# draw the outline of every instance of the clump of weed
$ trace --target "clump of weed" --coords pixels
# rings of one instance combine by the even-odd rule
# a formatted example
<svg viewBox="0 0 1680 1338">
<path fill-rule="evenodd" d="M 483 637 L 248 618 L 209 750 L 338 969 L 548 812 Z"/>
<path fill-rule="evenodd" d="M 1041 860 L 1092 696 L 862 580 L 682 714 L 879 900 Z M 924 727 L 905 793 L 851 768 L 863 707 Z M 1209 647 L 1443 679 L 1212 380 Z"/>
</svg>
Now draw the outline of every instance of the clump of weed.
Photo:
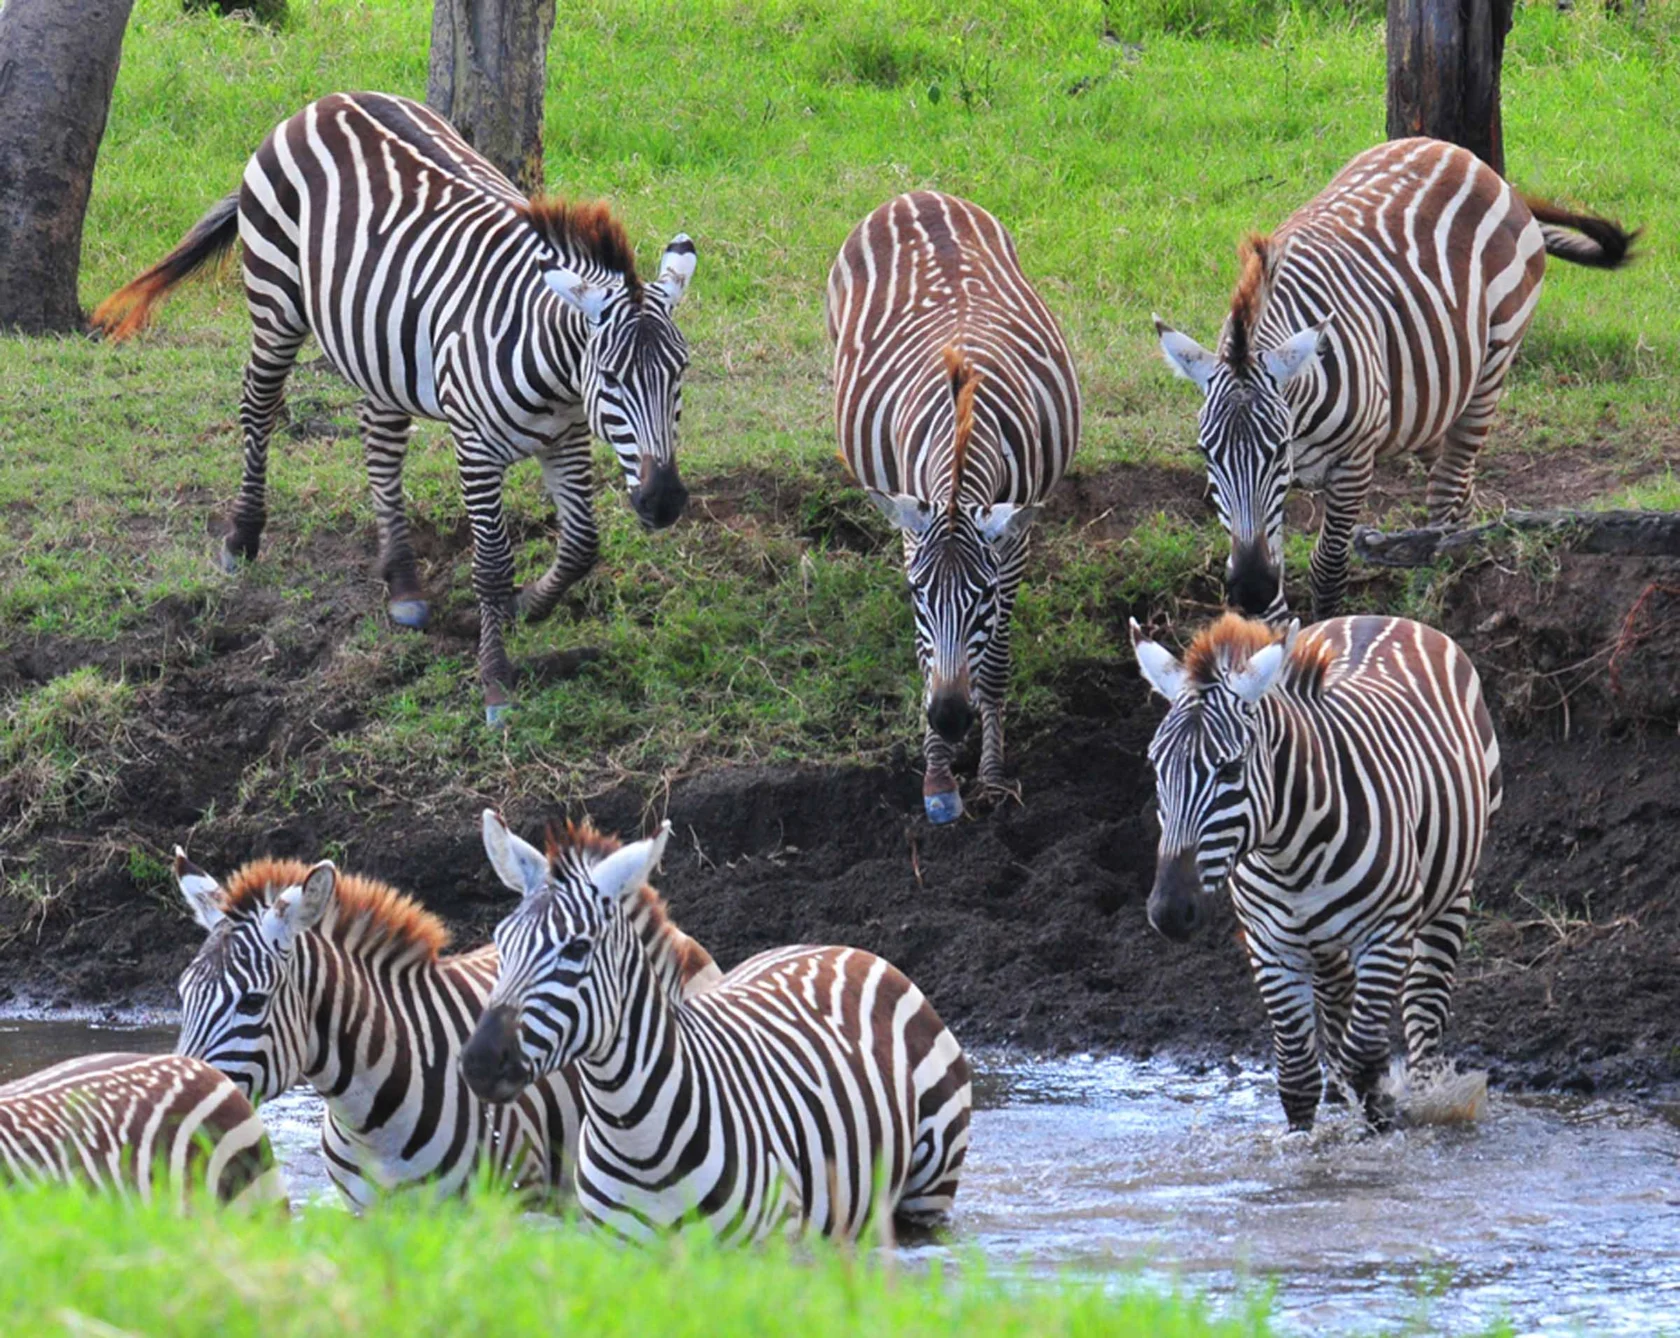
<svg viewBox="0 0 1680 1338">
<path fill-rule="evenodd" d="M 4 728 L 0 730 L 0 844 L 11 841 L 50 819 L 99 807 L 117 783 L 116 765 L 130 752 L 127 723 L 134 690 L 125 681 L 105 678 L 95 667 L 84 667 L 47 682 L 13 700 L 4 710 Z"/>
</svg>

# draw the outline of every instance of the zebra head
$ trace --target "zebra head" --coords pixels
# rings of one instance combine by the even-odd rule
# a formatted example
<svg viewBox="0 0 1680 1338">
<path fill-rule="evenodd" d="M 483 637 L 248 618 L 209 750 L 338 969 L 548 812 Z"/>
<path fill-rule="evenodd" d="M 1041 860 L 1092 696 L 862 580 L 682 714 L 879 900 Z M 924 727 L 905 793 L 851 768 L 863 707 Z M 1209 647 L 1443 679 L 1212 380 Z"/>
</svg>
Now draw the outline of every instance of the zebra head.
<svg viewBox="0 0 1680 1338">
<path fill-rule="evenodd" d="M 612 447 L 624 473 L 634 511 L 646 527 L 659 530 L 675 522 L 683 512 L 688 495 L 678 472 L 675 450 L 681 411 L 682 379 L 688 364 L 688 347 L 671 314 L 682 299 L 696 265 L 696 249 L 687 235 L 678 235 L 663 254 L 658 280 L 645 286 L 630 273 L 613 282 L 599 283 L 565 267 L 544 271 L 547 288 L 583 316 L 588 330 L 579 375 L 583 403 L 592 432 Z"/>
<path fill-rule="evenodd" d="M 1175 941 L 1185 940 L 1201 919 L 1201 898 L 1219 893 L 1240 857 L 1254 847 L 1260 830 L 1261 798 L 1271 779 L 1258 743 L 1260 701 L 1279 682 L 1300 625 L 1294 621 L 1281 642 L 1260 624 L 1245 623 L 1233 616 L 1213 628 L 1213 635 L 1193 646 L 1187 667 L 1162 646 L 1146 638 L 1134 619 L 1130 633 L 1141 674 L 1171 704 L 1150 745 L 1149 757 L 1155 772 L 1160 835 L 1155 881 L 1148 902 L 1148 917 L 1158 932 Z"/>
<path fill-rule="evenodd" d="M 1276 623 L 1288 612 L 1282 583 L 1284 499 L 1293 480 L 1293 413 L 1283 388 L 1315 366 L 1326 349 L 1329 317 L 1294 334 L 1274 347 L 1252 354 L 1244 325 L 1235 313 L 1226 327 L 1223 352 L 1216 355 L 1155 317 L 1161 349 L 1171 367 L 1202 390 L 1205 397 L 1198 416 L 1198 445 L 1205 459 L 1214 506 L 1231 539 L 1226 572 L 1227 600 L 1247 614 Z"/>
<path fill-rule="evenodd" d="M 209 935 L 178 981 L 183 1021 L 175 1052 L 210 1063 L 234 1081 L 254 1104 L 272 1098 L 294 1085 L 305 1071 L 309 1028 L 305 1001 L 293 950 L 299 937 L 319 922 L 335 895 L 337 874 L 330 860 L 315 865 L 298 881 L 281 887 L 270 896 L 243 897 L 233 907 L 215 879 L 191 863 L 177 846 L 174 867 L 182 894 L 197 921 Z"/>
<path fill-rule="evenodd" d="M 519 907 L 496 927 L 499 973 L 482 1016 L 460 1058 L 461 1072 L 471 1090 L 484 1100 L 505 1103 L 538 1078 L 581 1059 L 602 1058 L 619 1033 L 632 955 L 644 951 L 626 912 L 626 900 L 635 897 L 659 862 L 671 828 L 667 821 L 655 837 L 616 849 L 586 829 L 584 837 L 560 842 L 552 833 L 547 855 L 515 836 L 492 809 L 482 815 L 486 852 L 502 883 L 522 896 Z"/>
</svg>

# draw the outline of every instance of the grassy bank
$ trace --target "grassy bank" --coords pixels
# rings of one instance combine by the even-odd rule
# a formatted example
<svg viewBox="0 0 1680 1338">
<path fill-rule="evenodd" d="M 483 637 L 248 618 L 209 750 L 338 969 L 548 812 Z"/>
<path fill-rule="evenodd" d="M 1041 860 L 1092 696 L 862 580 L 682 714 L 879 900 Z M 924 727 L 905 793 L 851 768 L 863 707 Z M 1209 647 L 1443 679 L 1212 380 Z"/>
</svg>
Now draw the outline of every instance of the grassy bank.
<svg viewBox="0 0 1680 1338">
<path fill-rule="evenodd" d="M 577 1333 L 625 1338 L 788 1334 L 808 1338 L 934 1334 L 1186 1338 L 1270 1333 L 1261 1306 L 1238 1320 L 1214 1321 L 1201 1305 L 1073 1276 L 1029 1281 L 885 1266 L 825 1249 L 798 1260 L 784 1249 L 728 1254 L 684 1244 L 644 1253 L 586 1238 L 574 1230 L 536 1228 L 494 1199 L 427 1209 L 400 1203 L 360 1221 L 337 1209 L 311 1209 L 292 1223 L 205 1212 L 192 1218 L 58 1191 L 0 1195 L 0 1239 L 4 1239 L 0 1302 L 8 1332 L 36 1334 L 145 1334 L 238 1336 L 472 1334 L 480 1338 Z"/>
<path fill-rule="evenodd" d="M 472 675 L 466 529 L 445 440 L 423 424 L 406 476 L 439 627 L 424 639 L 391 633 L 369 567 L 374 542 L 347 386 L 319 367 L 299 373 L 272 459 L 271 528 L 263 561 L 233 584 L 208 569 L 206 520 L 233 496 L 239 462 L 236 401 L 247 327 L 236 273 L 183 291 L 149 337 L 129 345 L 0 339 L 0 526 L 0 663 L 0 715 L 29 729 L 0 774 L 0 832 L 19 842 L 53 816 L 94 811 L 112 789 L 66 778 L 117 775 L 134 756 L 203 763 L 182 736 L 230 696 L 278 698 L 294 728 L 280 738 L 241 714 L 211 742 L 238 754 L 195 792 L 223 814 L 453 789 L 502 799 L 522 789 L 557 794 L 717 761 L 873 758 L 915 741 L 918 692 L 895 544 L 833 460 L 820 303 L 825 269 L 850 225 L 893 191 L 929 183 L 976 197 L 1005 219 L 1074 344 L 1089 413 L 1076 476 L 1043 525 L 1018 624 L 1014 719 L 1025 729 L 1058 717 L 1080 665 L 1115 661 L 1126 612 L 1146 604 L 1194 615 L 1212 594 L 1222 538 L 1202 504 L 1193 446 L 1193 392 L 1168 376 L 1152 349 L 1151 309 L 1212 340 L 1234 271 L 1235 238 L 1279 219 L 1382 131 L 1383 32 L 1372 5 L 1113 0 L 1108 4 L 694 4 L 598 0 L 566 7 L 549 56 L 547 176 L 556 191 L 612 198 L 648 259 L 679 228 L 697 237 L 702 264 L 683 318 L 694 352 L 681 455 L 696 505 L 676 531 L 644 536 L 609 481 L 600 569 L 551 624 L 518 632 L 511 649 L 534 673 L 506 739 L 482 730 Z M 1680 14 L 1655 4 L 1636 19 L 1523 5 L 1506 54 L 1505 113 L 1510 172 L 1527 187 L 1647 225 L 1647 259 L 1627 276 L 1553 269 L 1484 473 L 1489 504 L 1601 498 L 1672 505 L 1675 437 L 1680 164 L 1669 150 L 1680 127 Z M 333 88 L 423 92 L 428 6 L 300 0 L 279 32 L 140 0 L 129 33 L 88 220 L 82 293 L 90 305 L 163 252 L 238 178 L 248 153 L 280 117 Z M 510 476 L 512 519 L 526 576 L 548 560 L 548 510 L 529 466 Z M 1386 607 L 1431 607 L 1428 578 L 1366 593 Z M 1415 515 L 1422 481 L 1399 469 L 1385 505 Z M 1298 530 L 1289 552 L 1298 573 L 1309 544 Z"/>
</svg>

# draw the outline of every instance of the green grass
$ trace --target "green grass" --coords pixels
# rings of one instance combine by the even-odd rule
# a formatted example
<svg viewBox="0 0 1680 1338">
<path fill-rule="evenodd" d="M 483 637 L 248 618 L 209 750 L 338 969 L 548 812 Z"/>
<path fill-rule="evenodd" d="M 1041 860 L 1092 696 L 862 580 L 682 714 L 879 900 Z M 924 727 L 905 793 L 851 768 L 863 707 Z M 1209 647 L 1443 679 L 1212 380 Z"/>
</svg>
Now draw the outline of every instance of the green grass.
<svg viewBox="0 0 1680 1338">
<path fill-rule="evenodd" d="M 46 1335 L 129 1334 L 270 1338 L 334 1333 L 364 1335 L 471 1334 L 478 1338 L 584 1333 L 604 1338 L 798 1334 L 802 1338 L 921 1335 L 1203 1338 L 1265 1335 L 1271 1330 L 1258 1303 L 1239 1319 L 1213 1321 L 1202 1305 L 1075 1273 L 1053 1279 L 989 1276 L 977 1265 L 921 1271 L 823 1247 L 796 1255 L 784 1247 L 729 1254 L 689 1242 L 642 1252 L 586 1237 L 575 1230 L 533 1227 L 505 1203 L 488 1197 L 431 1207 L 410 1198 L 360 1219 L 333 1208 L 311 1208 L 292 1223 L 205 1210 L 191 1217 L 56 1189 L 0 1195 L 0 1232 L 7 1266 L 0 1270 L 0 1306 L 9 1333 Z"/>
<path fill-rule="evenodd" d="M 1234 240 L 1275 223 L 1383 130 L 1381 7 L 1366 0 L 884 3 L 591 0 L 566 6 L 549 55 L 546 177 L 555 191 L 612 198 L 648 261 L 679 228 L 696 236 L 701 264 L 682 318 L 694 352 L 680 456 L 697 505 L 675 532 L 642 535 L 613 480 L 603 483 L 603 562 L 567 611 L 513 638 L 515 658 L 599 651 L 578 673 L 525 687 L 507 739 L 482 731 L 469 653 L 385 630 L 368 566 L 372 529 L 347 386 L 317 367 L 292 382 L 294 421 L 272 448 L 271 526 L 263 560 L 239 580 L 274 597 L 273 663 L 306 653 L 317 600 L 365 609 L 348 639 L 310 667 L 311 684 L 352 703 L 356 722 L 307 749 L 254 760 L 229 805 L 279 794 L 303 803 L 395 767 L 487 791 L 585 786 L 723 760 L 872 758 L 920 736 L 908 612 L 892 539 L 834 462 L 820 294 L 828 265 L 850 226 L 892 192 L 930 183 L 977 198 L 1004 219 L 1074 346 L 1088 409 L 1080 472 L 1154 470 L 1195 497 L 1194 392 L 1170 377 L 1153 349 L 1152 309 L 1211 341 L 1235 272 Z M 1 340 L 0 648 L 43 637 L 80 646 L 136 636 L 141 708 L 201 664 L 235 593 L 205 562 L 207 516 L 233 497 L 238 472 L 237 395 L 247 327 L 235 272 L 183 289 L 146 339 L 117 348 L 81 340 Z M 1636 18 L 1523 4 L 1506 52 L 1505 129 L 1510 172 L 1524 186 L 1647 226 L 1644 261 L 1627 275 L 1553 268 L 1491 452 L 1544 484 L 1554 460 L 1575 460 L 1598 496 L 1671 507 L 1679 358 L 1672 314 L 1680 300 L 1680 140 L 1680 6 L 1654 3 Z M 82 289 L 89 306 L 159 256 L 239 178 L 246 157 L 272 125 L 311 98 L 341 87 L 423 93 L 429 9 L 387 0 L 298 0 L 281 30 L 181 11 L 176 0 L 138 0 L 88 214 Z M 1222 557 L 1217 525 L 1145 508 L 1126 534 L 1092 538 L 1085 515 L 1042 527 L 1018 625 L 1014 720 L 1027 727 L 1055 717 L 1068 664 L 1122 655 L 1125 615 L 1148 606 L 1195 615 Z M 457 534 L 465 522 L 442 430 L 421 427 L 406 480 L 421 528 Z M 441 616 L 471 612 L 468 567 L 458 545 L 425 574 Z M 510 476 L 510 515 L 519 535 L 543 536 L 550 513 L 529 465 Z M 165 609 L 188 610 L 180 632 L 147 640 Z M 547 562 L 548 540 L 522 544 L 522 576 Z M 1294 535 L 1288 556 L 1299 581 L 1308 544 Z"/>
</svg>

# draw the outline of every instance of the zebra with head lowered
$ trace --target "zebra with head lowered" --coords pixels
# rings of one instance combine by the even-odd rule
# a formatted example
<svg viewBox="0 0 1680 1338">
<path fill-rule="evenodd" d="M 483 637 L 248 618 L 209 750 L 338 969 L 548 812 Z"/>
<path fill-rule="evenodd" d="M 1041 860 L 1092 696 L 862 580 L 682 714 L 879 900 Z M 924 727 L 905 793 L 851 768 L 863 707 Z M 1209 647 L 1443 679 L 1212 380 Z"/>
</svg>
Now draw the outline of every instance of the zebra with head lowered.
<svg viewBox="0 0 1680 1338">
<path fill-rule="evenodd" d="M 569 1071 L 553 1073 L 507 1104 L 487 1106 L 464 1085 L 456 1064 L 497 975 L 497 954 L 490 944 L 462 954 L 442 955 L 449 936 L 441 922 L 403 894 L 375 880 L 293 860 L 257 860 L 239 869 L 223 888 L 177 850 L 175 869 L 182 893 L 208 937 L 179 980 L 183 1022 L 177 1050 L 213 1064 L 260 1103 L 305 1080 L 327 1101 L 321 1143 L 330 1176 L 351 1205 L 364 1209 L 384 1191 L 423 1180 L 445 1193 L 462 1191 L 484 1165 L 538 1199 L 565 1188 L 581 1114 L 575 1076 Z M 641 915 L 635 923 L 653 952 L 691 989 L 702 989 L 720 975 L 706 952 L 675 928 Z"/>
<path fill-rule="evenodd" d="M 551 831 L 547 856 L 512 835 L 494 813 L 485 812 L 484 836 L 491 863 L 522 903 L 495 931 L 502 966 L 487 1008 L 461 1060 L 468 1083 L 487 1100 L 505 1101 L 540 1076 L 575 1063 L 586 1110 L 575 1172 L 579 1206 L 593 1224 L 630 1239 L 696 1221 L 724 1241 L 757 1240 L 781 1228 L 853 1238 L 882 1213 L 916 1224 L 948 1213 L 968 1143 L 971 1075 L 962 1049 L 917 988 L 889 963 L 864 951 L 838 947 L 787 947 L 756 955 L 703 993 L 685 998 L 670 965 L 649 954 L 630 917 L 638 906 L 663 904 L 646 883 L 666 844 L 669 822 L 655 838 L 623 847 L 587 826 Z"/>
<path fill-rule="evenodd" d="M 1241 245 L 1242 273 L 1216 354 L 1155 318 L 1162 349 L 1170 365 L 1205 393 L 1197 428 L 1215 505 L 1232 543 L 1226 572 L 1229 601 L 1249 614 L 1280 622 L 1287 610 L 1281 575 L 1284 500 L 1292 483 L 1324 493 L 1324 517 L 1310 565 L 1314 618 L 1333 616 L 1344 592 L 1351 539 L 1379 457 L 1414 452 L 1429 466 L 1427 505 L 1431 525 L 1452 524 L 1468 510 L 1475 459 L 1487 436 L 1508 373 L 1538 300 L 1547 255 L 1607 270 L 1625 263 L 1635 236 L 1612 222 L 1522 196 L 1471 152 L 1437 140 L 1412 138 L 1383 143 L 1358 155 L 1315 197 L 1268 236 L 1253 236 Z"/>
<path fill-rule="evenodd" d="M 1003 708 L 1008 684 L 1011 617 L 1036 509 L 1063 475 L 1079 441 L 1081 405 L 1071 356 L 1054 317 L 1021 272 L 1012 237 L 994 217 L 976 205 L 941 193 L 917 190 L 876 208 L 847 238 L 828 276 L 826 322 L 834 346 L 835 413 L 842 461 L 901 533 L 913 605 L 926 711 L 924 805 L 931 822 L 953 822 L 963 810 L 951 763 L 978 710 L 983 730 L 979 778 L 988 791 L 1004 790 Z"/>
<path fill-rule="evenodd" d="M 605 205 L 526 199 L 434 112 L 406 98 L 360 92 L 323 97 L 278 126 L 250 158 L 241 189 L 215 205 L 168 256 L 100 305 L 93 321 L 117 339 L 137 330 L 168 291 L 240 239 L 253 336 L 241 402 L 245 473 L 219 557 L 225 568 L 256 556 L 266 520 L 267 453 L 286 381 L 306 336 L 315 335 L 330 363 L 362 393 L 361 424 L 393 622 L 418 628 L 428 621 L 403 503 L 402 466 L 415 416 L 448 423 L 473 537 L 473 584 L 481 615 L 479 666 L 489 720 L 502 720 L 514 682 L 502 631 L 516 611 L 535 621 L 549 615 L 567 587 L 593 567 L 599 549 L 592 500 L 591 432 L 613 446 L 640 520 L 654 529 L 674 523 L 687 502 L 674 459 L 687 347 L 672 317 L 696 266 L 695 247 L 683 234 L 671 241 L 654 282 L 642 283 L 624 230 Z M 514 560 L 502 508 L 503 479 L 509 465 L 534 454 L 559 517 L 558 553 L 546 573 L 514 599 Z"/>
<path fill-rule="evenodd" d="M 1200 901 L 1228 884 L 1251 965 L 1271 1019 L 1281 1100 L 1291 1129 L 1310 1129 L 1321 1094 L 1320 1054 L 1333 1080 L 1363 1102 L 1367 1117 L 1381 1126 L 1391 1114 L 1377 1084 L 1387 1067 L 1393 1009 L 1400 1003 L 1409 1066 L 1415 1074 L 1436 1066 L 1487 824 L 1502 799 L 1500 753 L 1475 668 L 1453 640 L 1421 624 L 1397 618 L 1345 617 L 1280 635 L 1265 624 L 1229 614 L 1197 635 L 1182 663 L 1132 623 L 1133 644 L 1142 674 L 1172 705 L 1150 744 L 1162 830 L 1149 921 L 1168 938 L 1185 939 L 1200 917 Z"/>
<path fill-rule="evenodd" d="M 145 1203 L 167 1185 L 185 1201 L 206 1190 L 221 1201 L 254 1204 L 285 1201 L 285 1190 L 264 1125 L 248 1099 L 230 1079 L 204 1063 L 180 1056 L 109 1053 L 74 1058 L 0 1087 L 0 1183 L 62 1181 L 118 1192 L 134 1191 Z"/>
</svg>

